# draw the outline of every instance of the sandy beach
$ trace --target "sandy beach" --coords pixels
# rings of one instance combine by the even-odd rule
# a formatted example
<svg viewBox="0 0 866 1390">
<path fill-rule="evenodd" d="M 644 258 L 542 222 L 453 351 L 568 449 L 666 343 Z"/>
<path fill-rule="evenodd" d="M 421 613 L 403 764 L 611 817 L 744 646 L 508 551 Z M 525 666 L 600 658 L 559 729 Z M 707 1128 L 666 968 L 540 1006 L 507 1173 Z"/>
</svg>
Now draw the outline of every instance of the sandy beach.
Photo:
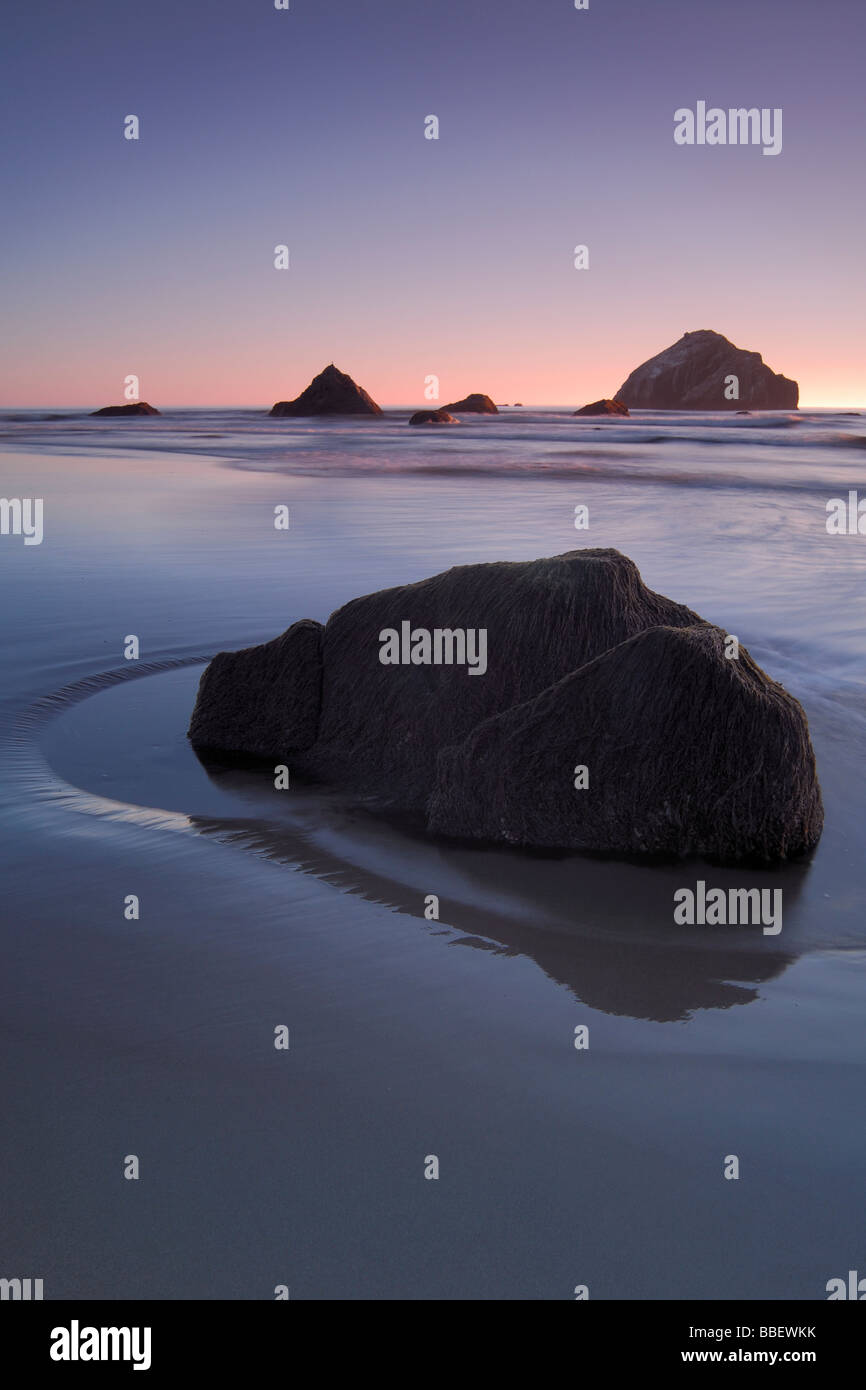
<svg viewBox="0 0 866 1390">
<path fill-rule="evenodd" d="M 352 437 L 337 424 L 277 436 L 236 416 L 171 418 L 148 443 L 18 420 L 3 459 L 7 493 L 19 482 L 46 499 L 44 544 L 3 548 L 6 675 L 3 703 L 3 938 L 8 1120 L 2 1142 L 5 1262 L 41 1274 L 53 1298 L 266 1299 L 283 1283 L 295 1299 L 570 1299 L 583 1283 L 594 1299 L 823 1299 L 827 1280 L 857 1265 L 856 1211 L 866 1143 L 860 1108 L 866 1058 L 861 1025 L 866 945 L 862 867 L 865 792 L 853 772 L 866 750 L 859 654 L 864 558 L 824 529 L 823 500 L 857 474 L 859 423 L 814 414 L 776 428 L 717 420 L 616 423 L 624 439 L 538 411 L 523 425 L 408 442 L 390 415 Z M 269 639 L 302 615 L 322 619 L 347 598 L 473 560 L 530 557 L 573 549 L 575 503 L 590 505 L 590 545 L 615 545 L 637 561 L 647 582 L 728 626 L 807 709 L 827 811 L 825 834 L 812 860 L 751 873 L 698 864 L 654 865 L 443 844 L 374 814 L 333 789 L 299 785 L 283 797 L 261 772 L 204 767 L 184 737 L 203 663 L 213 652 Z M 673 891 L 697 879 L 783 888 L 784 930 L 674 926 Z M 292 529 L 277 535 L 269 519 L 277 502 L 291 505 Z M 123 1181 L 122 1159 L 139 1156 L 141 1181 Z M 123 639 L 135 632 L 141 659 L 124 662 Z M 723 1160 L 739 1155 L 741 1180 L 724 1180 Z M 140 920 L 124 920 L 126 895 L 140 897 Z M 289 1050 L 274 1051 L 275 1026 L 290 1028 Z M 424 919 L 428 893 L 440 897 L 440 920 Z M 427 1156 L 439 1157 L 439 1181 L 424 1180 Z"/>
</svg>

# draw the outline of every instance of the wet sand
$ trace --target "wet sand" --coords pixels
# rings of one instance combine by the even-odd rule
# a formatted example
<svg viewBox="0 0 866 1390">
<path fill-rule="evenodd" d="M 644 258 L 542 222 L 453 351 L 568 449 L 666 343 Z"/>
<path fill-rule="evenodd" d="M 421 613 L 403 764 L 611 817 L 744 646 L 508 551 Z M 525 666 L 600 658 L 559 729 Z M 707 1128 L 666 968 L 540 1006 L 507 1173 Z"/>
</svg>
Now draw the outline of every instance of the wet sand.
<svg viewBox="0 0 866 1390">
<path fill-rule="evenodd" d="M 394 486 L 340 499 L 305 481 L 306 525 L 291 563 L 273 549 L 257 518 L 296 481 L 153 455 L 141 460 L 22 459 L 54 504 L 54 528 L 37 554 L 3 551 L 12 601 L 3 620 L 13 654 L 3 707 L 3 998 L 5 1073 L 3 1267 L 44 1279 L 46 1298 L 270 1298 L 281 1283 L 298 1299 L 569 1299 L 580 1282 L 598 1299 L 824 1299 L 826 1280 L 857 1266 L 863 1242 L 859 1214 L 864 1157 L 864 795 L 852 767 L 863 747 L 863 714 L 846 660 L 810 679 L 825 633 L 790 631 L 761 613 L 770 669 L 807 703 L 828 812 L 826 833 L 812 862 L 747 875 L 749 884 L 785 887 L 784 931 L 775 939 L 748 928 L 675 928 L 672 888 L 695 881 L 744 883 L 743 874 L 699 864 L 653 866 L 447 845 L 371 815 L 328 789 L 295 786 L 287 799 L 260 774 L 202 766 L 183 738 L 201 663 L 219 645 L 246 645 L 396 574 L 414 540 L 416 568 L 429 573 L 437 525 L 455 555 L 483 552 L 568 549 L 544 531 L 554 497 L 509 492 L 485 515 L 458 486 L 423 496 L 407 536 L 408 502 Z M 141 632 L 144 655 L 134 672 L 119 659 L 125 633 Z M 660 588 L 667 556 L 657 549 L 646 578 Z M 141 898 L 140 921 L 123 919 L 127 894 Z M 139 1155 L 140 1181 L 123 1180 L 127 1154 Z M 440 921 L 424 920 L 424 899 L 440 896 Z M 290 1050 L 274 1050 L 274 1027 L 290 1028 Z M 728 1154 L 740 1156 L 740 1180 L 723 1179 Z M 439 1157 L 439 1181 L 424 1180 L 426 1156 Z M 589 1026 L 589 1049 L 574 1050 L 576 1026 Z M 701 609 L 701 595 L 679 587 L 672 595 Z M 619 533 L 638 524 L 620 508 Z M 507 515 L 520 541 L 500 535 Z"/>
</svg>

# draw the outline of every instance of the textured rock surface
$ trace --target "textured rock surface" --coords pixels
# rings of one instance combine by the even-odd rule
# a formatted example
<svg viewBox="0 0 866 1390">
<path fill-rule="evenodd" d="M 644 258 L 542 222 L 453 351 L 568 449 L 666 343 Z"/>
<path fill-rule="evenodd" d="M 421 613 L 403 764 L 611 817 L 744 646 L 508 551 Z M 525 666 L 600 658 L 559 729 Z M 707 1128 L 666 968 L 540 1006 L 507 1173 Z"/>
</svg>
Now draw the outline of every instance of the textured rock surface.
<svg viewBox="0 0 866 1390">
<path fill-rule="evenodd" d="M 301 620 L 271 642 L 231 653 L 218 653 L 203 673 L 188 734 L 195 747 L 235 754 L 245 753 L 255 757 L 277 757 L 310 747 L 315 742 L 320 714 L 322 673 L 321 648 L 322 625 L 310 620 Z"/>
<path fill-rule="evenodd" d="M 91 416 L 127 416 L 146 415 L 155 416 L 161 413 L 147 402 L 139 401 L 121 406 L 107 406 L 91 413 Z"/>
<path fill-rule="evenodd" d="M 586 405 L 573 413 L 577 416 L 603 415 L 616 416 L 629 416 L 629 410 L 620 400 L 603 399 Z"/>
<path fill-rule="evenodd" d="M 594 657 L 648 627 L 663 624 L 682 627 L 700 621 L 692 611 L 646 589 L 634 564 L 616 551 L 585 549 L 546 559 L 461 566 L 415 584 L 396 587 L 353 600 L 333 614 L 325 626 L 300 622 L 274 642 L 215 658 L 203 676 L 189 735 L 196 745 L 270 756 L 303 746 L 308 752 L 302 771 L 337 781 L 351 781 L 390 802 L 423 810 L 434 782 L 436 759 L 444 744 L 462 740 L 478 722 L 532 697 Z M 482 676 L 469 676 L 466 666 L 383 666 L 379 659 L 381 630 L 400 627 L 405 619 L 415 628 L 487 629 L 487 672 Z M 317 661 L 323 666 L 321 705 L 315 747 L 295 732 L 297 722 L 307 732 L 312 722 L 309 710 Z M 302 691 L 300 716 L 290 708 Z"/>
<path fill-rule="evenodd" d="M 689 609 L 646 588 L 633 562 L 615 550 L 588 549 L 541 560 L 461 566 L 419 582 L 358 598 L 335 612 L 325 625 L 299 622 L 272 643 L 215 658 L 203 675 L 189 733 L 194 746 L 281 760 L 303 775 L 351 788 L 375 804 L 415 814 L 437 832 L 527 846 L 779 859 L 812 846 L 821 832 L 821 803 L 805 715 L 796 700 L 766 676 L 741 647 L 738 661 L 724 657 L 723 634 Z M 379 659 L 384 630 L 486 629 L 486 672 L 470 676 L 468 665 L 383 665 Z M 590 767 L 589 790 L 573 788 L 575 765 Z"/>
<path fill-rule="evenodd" d="M 772 371 L 763 361 L 760 353 L 741 350 L 721 335 L 708 329 L 686 334 L 674 344 L 633 371 L 615 396 L 631 409 L 718 410 L 792 410 L 797 408 L 799 389 L 796 382 Z M 736 399 L 725 399 L 725 381 L 731 375 L 737 376 L 739 394 Z"/>
<path fill-rule="evenodd" d="M 450 403 L 441 408 L 448 412 L 478 413 L 485 414 L 497 414 L 499 409 L 490 397 L 481 393 L 473 393 L 459 401 Z"/>
<path fill-rule="evenodd" d="M 413 414 L 408 423 L 414 426 L 458 423 L 460 422 L 445 409 L 423 410 Z"/>
<path fill-rule="evenodd" d="M 295 400 L 277 402 L 268 413 L 272 416 L 361 415 L 377 416 L 384 413 L 364 389 L 358 386 L 351 377 L 337 369 L 332 363 L 322 371 Z"/>
<path fill-rule="evenodd" d="M 744 859 L 772 860 L 798 855 L 817 843 L 824 819 L 805 714 L 797 701 L 763 672 L 742 647 L 736 661 L 725 657 L 725 633 L 704 623 L 686 628 L 653 627 L 601 655 L 534 699 L 477 727 L 463 743 L 443 750 L 429 810 L 429 829 L 446 834 L 534 846 L 559 846 L 624 854 L 702 855 L 728 862 Z M 580 764 L 588 769 L 589 786 L 576 790 L 572 771 Z"/>
</svg>

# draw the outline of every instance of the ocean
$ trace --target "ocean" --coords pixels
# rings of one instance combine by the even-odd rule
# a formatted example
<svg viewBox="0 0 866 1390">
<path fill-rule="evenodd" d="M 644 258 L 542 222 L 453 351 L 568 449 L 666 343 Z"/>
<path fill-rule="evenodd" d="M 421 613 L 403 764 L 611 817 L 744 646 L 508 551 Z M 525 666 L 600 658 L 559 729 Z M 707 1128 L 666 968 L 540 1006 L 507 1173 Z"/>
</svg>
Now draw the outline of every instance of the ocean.
<svg viewBox="0 0 866 1390">
<path fill-rule="evenodd" d="M 864 994 L 866 983 L 866 680 L 866 535 L 829 533 L 827 503 L 866 491 L 866 413 L 819 411 L 743 416 L 637 412 L 627 419 L 574 418 L 567 409 L 510 409 L 445 428 L 408 428 L 408 408 L 369 421 L 271 420 L 263 410 L 167 410 L 158 418 L 94 420 L 75 410 L 19 410 L 0 413 L 1 495 L 43 500 L 42 544 L 1 535 L 3 680 L 0 700 L 3 1078 L 3 1274 L 44 1279 L 46 1299 L 271 1299 L 280 1285 L 295 1299 L 570 1299 L 584 1286 L 592 1299 L 824 1299 L 826 1284 L 866 1260 L 857 1220 L 866 1152 Z M 759 870 L 629 862 L 437 842 L 321 786 L 278 792 L 263 771 L 203 767 L 184 737 L 204 662 L 213 654 L 271 639 L 301 617 L 322 620 L 350 598 L 466 563 L 551 555 L 586 546 L 617 548 L 635 560 L 646 583 L 731 632 L 806 708 L 827 812 L 823 838 L 810 860 Z M 783 929 L 674 925 L 672 893 L 696 882 L 783 890 Z M 289 529 L 274 528 L 277 507 L 289 507 Z M 439 898 L 439 919 L 424 917 L 429 895 Z"/>
</svg>

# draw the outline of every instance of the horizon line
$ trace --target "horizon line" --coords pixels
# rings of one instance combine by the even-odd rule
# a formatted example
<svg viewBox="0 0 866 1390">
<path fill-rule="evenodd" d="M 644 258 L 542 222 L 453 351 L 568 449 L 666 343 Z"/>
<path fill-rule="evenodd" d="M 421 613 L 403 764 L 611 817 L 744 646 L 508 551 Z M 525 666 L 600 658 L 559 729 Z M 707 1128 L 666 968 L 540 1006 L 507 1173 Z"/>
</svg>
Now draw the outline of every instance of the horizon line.
<svg viewBox="0 0 866 1390">
<path fill-rule="evenodd" d="M 209 403 L 169 402 L 153 408 L 160 410 L 249 410 L 270 412 L 276 402 L 271 404 L 235 402 Z M 798 410 L 866 410 L 866 400 L 860 403 L 800 401 L 796 407 L 779 410 L 764 410 L 753 406 L 748 413 L 792 413 Z M 32 402 L 25 404 L 0 404 L 0 410 L 66 410 L 90 413 L 93 408 L 91 404 L 47 404 L 43 402 Z M 498 409 L 508 408 L 552 410 L 574 409 L 573 402 L 531 401 L 498 405 Z M 435 402 L 388 402 L 378 403 L 381 410 L 418 410 L 443 408 Z M 737 414 L 730 410 L 680 410 L 669 408 L 632 407 L 631 409 L 650 413 L 713 414 Z M 287 417 L 281 418 L 320 418 L 345 419 L 373 417 L 334 414 Z M 121 402 L 117 404 L 136 404 L 141 402 Z M 476 412 L 463 412 L 470 415 Z"/>
</svg>

